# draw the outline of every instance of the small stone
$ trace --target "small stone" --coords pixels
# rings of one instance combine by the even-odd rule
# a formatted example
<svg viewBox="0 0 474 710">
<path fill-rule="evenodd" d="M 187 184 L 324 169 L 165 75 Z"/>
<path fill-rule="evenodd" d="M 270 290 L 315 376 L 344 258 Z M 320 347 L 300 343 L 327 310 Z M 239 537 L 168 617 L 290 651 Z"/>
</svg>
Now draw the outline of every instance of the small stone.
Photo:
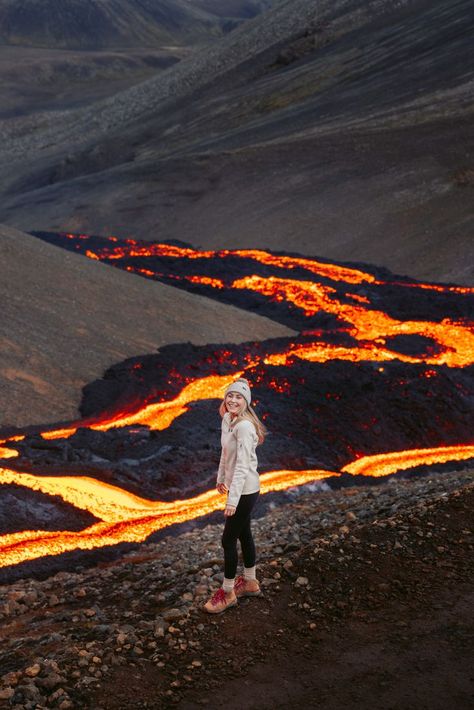
<svg viewBox="0 0 474 710">
<path fill-rule="evenodd" d="M 38 679 L 37 683 L 39 686 L 48 690 L 51 690 L 60 684 L 64 682 L 64 678 L 55 672 L 51 672 L 46 677 Z"/>
<path fill-rule="evenodd" d="M 162 616 L 165 621 L 176 621 L 184 618 L 187 614 L 186 610 L 176 608 L 172 608 L 162 612 Z"/>
<path fill-rule="evenodd" d="M 11 687 L 7 687 L 5 688 L 0 690 L 0 699 L 4 700 L 8 700 L 13 697 L 13 696 L 15 692 L 13 688 Z"/>
<path fill-rule="evenodd" d="M 25 674 L 30 677 L 35 677 L 39 674 L 41 670 L 41 666 L 37 663 L 36 663 L 31 666 L 27 667 L 25 670 Z"/>
<path fill-rule="evenodd" d="M 293 562 L 290 560 L 286 560 L 284 564 L 283 565 L 284 569 L 286 569 L 287 570 L 292 568 L 293 566 Z"/>
<path fill-rule="evenodd" d="M 201 661 L 197 659 L 192 661 L 192 666 L 196 668 L 198 668 L 202 667 L 202 663 Z"/>
<path fill-rule="evenodd" d="M 299 576 L 296 580 L 295 584 L 298 586 L 304 586 L 308 585 L 309 581 L 307 577 L 301 576 Z"/>
<path fill-rule="evenodd" d="M 353 521 L 357 519 L 357 516 L 351 511 L 347 511 L 345 515 L 346 520 L 349 521 Z"/>
<path fill-rule="evenodd" d="M 3 686 L 16 686 L 22 674 L 21 671 L 12 671 L 2 676 L 1 681 Z"/>
</svg>

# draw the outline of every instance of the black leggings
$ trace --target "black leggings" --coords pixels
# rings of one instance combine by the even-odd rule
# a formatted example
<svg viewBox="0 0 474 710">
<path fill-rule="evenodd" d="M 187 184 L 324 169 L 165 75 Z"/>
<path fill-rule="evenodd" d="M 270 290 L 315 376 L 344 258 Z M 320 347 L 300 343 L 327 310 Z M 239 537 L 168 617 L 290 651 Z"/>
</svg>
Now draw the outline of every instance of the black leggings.
<svg viewBox="0 0 474 710">
<path fill-rule="evenodd" d="M 222 543 L 224 550 L 224 574 L 227 579 L 233 579 L 236 574 L 238 561 L 237 544 L 237 539 L 239 539 L 241 544 L 243 558 L 245 567 L 249 568 L 254 566 L 256 561 L 255 546 L 250 526 L 251 516 L 252 510 L 258 498 L 259 491 L 249 494 L 241 495 L 234 515 L 226 517 L 226 520 L 222 537 Z"/>
</svg>

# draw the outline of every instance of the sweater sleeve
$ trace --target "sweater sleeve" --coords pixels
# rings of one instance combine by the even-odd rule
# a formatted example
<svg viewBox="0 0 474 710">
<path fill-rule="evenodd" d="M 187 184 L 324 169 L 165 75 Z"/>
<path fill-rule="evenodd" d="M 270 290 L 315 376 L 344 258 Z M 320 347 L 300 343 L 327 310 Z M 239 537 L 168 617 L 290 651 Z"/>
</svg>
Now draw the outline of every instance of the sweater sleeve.
<svg viewBox="0 0 474 710">
<path fill-rule="evenodd" d="M 254 443 L 254 425 L 250 422 L 243 422 L 235 428 L 235 433 L 237 440 L 237 445 L 236 462 L 231 485 L 229 491 L 227 501 L 227 505 L 236 507 L 239 501 L 245 481 L 250 465 L 250 460 Z"/>
<path fill-rule="evenodd" d="M 218 471 L 217 474 L 217 482 L 218 484 L 224 482 L 225 478 L 224 457 L 224 450 L 222 447 L 221 453 Z"/>
<path fill-rule="evenodd" d="M 224 482 L 225 478 L 225 462 L 224 449 L 222 446 L 220 460 L 217 475 L 217 484 Z M 222 419 L 221 426 L 221 433 L 224 427 L 224 420 L 225 414 Z"/>
</svg>

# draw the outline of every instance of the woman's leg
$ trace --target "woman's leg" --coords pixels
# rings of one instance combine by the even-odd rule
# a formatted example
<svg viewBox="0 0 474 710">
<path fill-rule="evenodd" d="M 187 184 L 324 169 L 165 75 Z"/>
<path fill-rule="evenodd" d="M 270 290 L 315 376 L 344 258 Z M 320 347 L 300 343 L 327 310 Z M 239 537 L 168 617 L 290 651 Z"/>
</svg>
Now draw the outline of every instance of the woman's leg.
<svg viewBox="0 0 474 710">
<path fill-rule="evenodd" d="M 212 596 L 204 606 L 204 610 L 210 613 L 220 613 L 237 603 L 237 589 L 234 590 L 234 583 L 238 562 L 237 541 L 243 535 L 244 564 L 251 562 L 255 555 L 253 540 L 250 529 L 250 518 L 252 509 L 258 496 L 258 492 L 241 496 L 234 515 L 226 517 L 224 529 L 222 536 L 222 543 L 224 550 L 224 579 L 222 587 Z M 245 590 L 246 595 L 260 593 L 258 585 L 254 578 L 253 582 L 247 580 L 246 584 L 256 586 Z"/>
<path fill-rule="evenodd" d="M 256 554 L 255 545 L 251 529 L 251 512 L 258 496 L 258 493 L 250 495 L 255 495 L 255 500 L 253 501 L 247 517 L 244 524 L 241 529 L 239 536 L 239 540 L 241 545 L 244 564 L 244 572 L 247 572 L 246 577 L 255 578 L 255 574 Z"/>
<path fill-rule="evenodd" d="M 233 516 L 227 516 L 222 537 L 222 543 L 224 550 L 224 573 L 225 581 L 234 579 L 236 574 L 238 560 L 237 545 L 237 540 L 240 539 L 243 553 L 245 566 L 252 567 L 255 563 L 255 548 L 250 528 L 250 518 L 253 507 L 258 497 L 258 492 L 241 496 L 237 506 L 236 511 Z M 244 538 L 244 544 L 242 542 L 241 534 Z"/>
</svg>

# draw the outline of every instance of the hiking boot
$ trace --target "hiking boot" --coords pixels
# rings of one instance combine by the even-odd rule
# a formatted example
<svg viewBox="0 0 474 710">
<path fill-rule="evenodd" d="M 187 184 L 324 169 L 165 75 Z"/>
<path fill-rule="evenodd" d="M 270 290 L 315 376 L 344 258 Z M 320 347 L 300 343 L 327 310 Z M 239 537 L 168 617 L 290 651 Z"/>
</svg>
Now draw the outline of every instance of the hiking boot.
<svg viewBox="0 0 474 710">
<path fill-rule="evenodd" d="M 234 586 L 234 590 L 236 597 L 253 596 L 260 596 L 262 593 L 258 581 L 255 579 L 247 579 L 243 576 L 239 576 L 236 580 Z"/>
<path fill-rule="evenodd" d="M 202 608 L 207 612 L 214 614 L 221 613 L 225 611 L 229 608 L 237 605 L 237 597 L 232 592 L 232 596 L 228 596 L 222 587 L 220 587 Z"/>
</svg>

